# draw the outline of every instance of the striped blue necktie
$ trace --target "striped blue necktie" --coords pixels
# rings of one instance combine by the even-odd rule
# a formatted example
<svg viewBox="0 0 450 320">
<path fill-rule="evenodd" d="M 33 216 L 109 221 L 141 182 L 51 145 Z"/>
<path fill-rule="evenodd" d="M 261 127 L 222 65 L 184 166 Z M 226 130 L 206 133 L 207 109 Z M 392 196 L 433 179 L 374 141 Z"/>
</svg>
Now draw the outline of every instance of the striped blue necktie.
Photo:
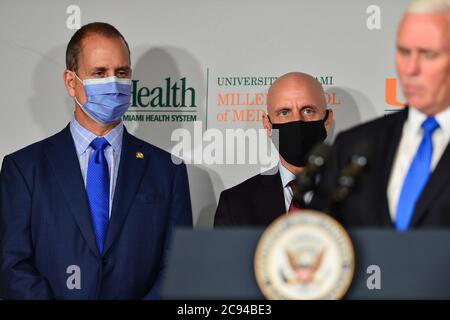
<svg viewBox="0 0 450 320">
<path fill-rule="evenodd" d="M 406 231 L 410 224 L 411 219 L 413 215 L 416 204 L 422 191 L 425 186 L 430 175 L 430 168 L 433 150 L 432 138 L 433 132 L 440 126 L 434 117 L 429 117 L 422 123 L 423 137 L 418 149 L 405 178 L 397 206 L 395 226 L 398 231 Z"/>
<path fill-rule="evenodd" d="M 92 222 L 96 238 L 97 246 L 100 254 L 102 254 L 109 220 L 109 198 L 110 182 L 108 164 L 104 154 L 104 150 L 109 144 L 105 138 L 95 138 L 90 145 L 93 150 L 90 155 L 86 181 L 86 191 L 89 204 Z"/>
</svg>

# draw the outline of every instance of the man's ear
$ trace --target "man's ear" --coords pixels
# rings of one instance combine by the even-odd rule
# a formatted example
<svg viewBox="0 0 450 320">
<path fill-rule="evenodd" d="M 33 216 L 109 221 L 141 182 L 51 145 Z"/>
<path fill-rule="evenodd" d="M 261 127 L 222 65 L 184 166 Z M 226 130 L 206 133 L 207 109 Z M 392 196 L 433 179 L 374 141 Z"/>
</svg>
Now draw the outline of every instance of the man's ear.
<svg viewBox="0 0 450 320">
<path fill-rule="evenodd" d="M 77 80 L 73 72 L 67 69 L 65 69 L 63 75 L 64 84 L 66 89 L 69 96 L 74 97 L 75 95 L 75 81 Z"/>
<path fill-rule="evenodd" d="M 263 126 L 266 130 L 268 137 L 271 137 L 272 135 L 272 125 L 270 121 L 269 120 L 268 114 L 265 112 L 264 111 L 262 119 L 263 123 Z"/>
<path fill-rule="evenodd" d="M 333 110 L 331 109 L 327 109 L 328 111 L 328 117 L 326 121 L 325 122 L 325 127 L 327 131 L 329 131 L 332 125 L 333 121 Z"/>
</svg>

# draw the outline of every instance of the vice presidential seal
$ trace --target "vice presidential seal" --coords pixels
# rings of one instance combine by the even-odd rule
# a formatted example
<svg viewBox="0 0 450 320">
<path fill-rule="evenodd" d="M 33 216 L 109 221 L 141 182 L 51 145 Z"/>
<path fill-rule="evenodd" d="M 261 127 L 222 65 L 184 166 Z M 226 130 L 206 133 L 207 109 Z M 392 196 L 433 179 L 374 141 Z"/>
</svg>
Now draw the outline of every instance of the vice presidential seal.
<svg viewBox="0 0 450 320">
<path fill-rule="evenodd" d="M 348 234 L 338 222 L 326 214 L 311 210 L 303 210 L 296 213 L 290 213 L 275 220 L 264 232 L 260 239 L 256 250 L 254 264 L 257 283 L 266 298 L 273 299 L 310 300 L 317 299 L 339 299 L 343 297 L 350 286 L 354 271 L 354 250 Z"/>
</svg>

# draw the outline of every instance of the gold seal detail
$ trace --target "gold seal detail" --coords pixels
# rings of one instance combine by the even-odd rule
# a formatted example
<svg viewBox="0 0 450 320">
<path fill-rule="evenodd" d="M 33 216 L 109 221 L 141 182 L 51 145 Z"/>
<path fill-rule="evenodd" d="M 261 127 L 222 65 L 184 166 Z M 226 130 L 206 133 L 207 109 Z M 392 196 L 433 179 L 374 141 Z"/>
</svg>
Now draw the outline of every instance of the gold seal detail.
<svg viewBox="0 0 450 320">
<path fill-rule="evenodd" d="M 255 254 L 254 264 L 256 280 L 264 296 L 268 299 L 308 300 L 323 299 L 341 299 L 345 294 L 350 286 L 354 271 L 354 251 L 350 238 L 344 228 L 330 216 L 320 212 L 311 210 L 302 210 L 297 213 L 286 214 L 275 220 L 264 232 L 259 240 Z"/>
</svg>

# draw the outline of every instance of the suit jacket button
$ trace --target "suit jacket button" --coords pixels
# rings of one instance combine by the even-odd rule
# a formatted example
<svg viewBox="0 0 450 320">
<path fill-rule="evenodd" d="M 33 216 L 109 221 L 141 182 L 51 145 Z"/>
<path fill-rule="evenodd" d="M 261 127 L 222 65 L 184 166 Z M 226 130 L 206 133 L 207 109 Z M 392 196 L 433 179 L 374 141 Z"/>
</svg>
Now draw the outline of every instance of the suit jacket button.
<svg viewBox="0 0 450 320">
<path fill-rule="evenodd" d="M 103 257 L 102 260 L 102 265 L 104 268 L 107 264 L 107 260 L 106 257 Z"/>
</svg>

